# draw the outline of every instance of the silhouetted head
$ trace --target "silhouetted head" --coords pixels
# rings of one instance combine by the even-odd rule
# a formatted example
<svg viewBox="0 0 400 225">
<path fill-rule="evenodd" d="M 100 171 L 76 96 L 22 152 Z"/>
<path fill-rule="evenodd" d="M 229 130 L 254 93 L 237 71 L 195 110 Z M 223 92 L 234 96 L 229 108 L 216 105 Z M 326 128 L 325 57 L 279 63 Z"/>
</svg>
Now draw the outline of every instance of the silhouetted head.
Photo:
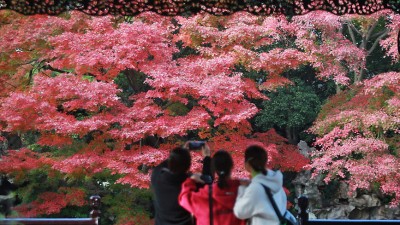
<svg viewBox="0 0 400 225">
<path fill-rule="evenodd" d="M 266 175 L 266 169 L 265 169 L 267 162 L 267 154 L 266 150 L 262 147 L 257 145 L 252 145 L 248 147 L 247 147 L 245 151 L 245 163 L 247 163 L 254 171 L 264 173 L 262 174 Z"/>
<path fill-rule="evenodd" d="M 175 147 L 170 153 L 168 160 L 168 167 L 171 172 L 176 173 L 186 173 L 190 169 L 191 163 L 191 157 L 189 152 L 187 149 L 180 147 Z"/>
<path fill-rule="evenodd" d="M 217 184 L 219 188 L 224 188 L 228 186 L 227 182 L 230 177 L 233 166 L 233 161 L 231 156 L 227 151 L 223 150 L 218 150 L 214 155 L 212 159 L 212 164 L 215 171 L 218 176 L 218 182 Z"/>
</svg>

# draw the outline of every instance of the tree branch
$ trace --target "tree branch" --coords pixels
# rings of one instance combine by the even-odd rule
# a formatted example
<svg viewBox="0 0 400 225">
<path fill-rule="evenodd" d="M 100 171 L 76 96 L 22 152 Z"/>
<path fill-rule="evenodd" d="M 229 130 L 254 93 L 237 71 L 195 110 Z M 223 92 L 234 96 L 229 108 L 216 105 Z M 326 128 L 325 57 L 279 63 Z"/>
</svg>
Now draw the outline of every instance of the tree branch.
<svg viewBox="0 0 400 225">
<path fill-rule="evenodd" d="M 126 69 L 128 70 L 123 71 L 123 72 L 125 75 L 128 81 L 129 86 L 133 89 L 131 90 L 135 90 L 136 92 L 134 82 L 133 80 L 134 72 L 133 70 Z"/>
<path fill-rule="evenodd" d="M 32 60 L 22 63 L 16 64 L 16 66 L 19 66 L 17 67 L 30 64 L 31 65 L 35 62 L 37 62 L 37 59 L 32 59 Z"/>
<path fill-rule="evenodd" d="M 377 38 L 378 37 L 386 32 L 387 34 L 388 30 L 386 27 L 385 29 L 379 32 L 375 33 L 372 35 L 371 34 L 371 39 Z"/>
<path fill-rule="evenodd" d="M 381 40 L 387 35 L 389 31 L 387 29 L 386 31 L 382 33 L 379 37 L 375 39 L 375 41 L 371 47 L 368 51 L 368 52 L 367 56 L 371 54 L 374 51 L 378 44 L 380 40 Z"/>
<path fill-rule="evenodd" d="M 348 22 L 346 24 L 348 28 L 348 31 L 350 35 L 351 39 L 353 43 L 353 44 L 357 46 L 357 44 L 353 30 L 357 32 L 358 32 L 355 28 L 354 26 L 351 26 L 352 24 Z"/>
<path fill-rule="evenodd" d="M 32 68 L 29 72 L 28 80 L 27 85 L 30 85 L 32 82 L 33 74 L 33 70 Z"/>
<path fill-rule="evenodd" d="M 375 29 L 378 23 L 378 20 L 377 20 L 373 23 L 375 24 L 370 25 L 368 29 L 368 31 L 366 37 L 366 41 L 368 42 L 370 38 L 372 33 Z"/>
<path fill-rule="evenodd" d="M 16 88 L 18 87 L 12 84 L 7 81 L 3 81 L 4 83 L 14 88 Z"/>
<path fill-rule="evenodd" d="M 363 33 L 359 30 L 357 29 L 353 23 L 350 24 L 350 25 L 355 32 L 359 35 L 361 36 Z"/>
<path fill-rule="evenodd" d="M 68 73 L 68 71 L 61 70 L 56 68 L 54 68 L 51 66 L 47 64 L 43 66 L 42 69 L 46 70 L 50 70 L 55 72 L 64 73 Z"/>
</svg>

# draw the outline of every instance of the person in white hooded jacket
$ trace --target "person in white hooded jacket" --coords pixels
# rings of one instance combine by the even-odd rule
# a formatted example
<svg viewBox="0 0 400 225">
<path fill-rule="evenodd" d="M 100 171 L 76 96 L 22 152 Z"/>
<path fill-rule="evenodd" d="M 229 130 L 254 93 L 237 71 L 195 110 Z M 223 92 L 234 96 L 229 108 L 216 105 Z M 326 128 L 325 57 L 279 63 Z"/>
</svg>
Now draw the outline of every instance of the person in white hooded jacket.
<svg viewBox="0 0 400 225">
<path fill-rule="evenodd" d="M 281 213 L 282 216 L 286 210 L 287 201 L 287 197 L 283 189 L 283 177 L 282 172 L 265 169 L 267 161 L 267 153 L 263 147 L 255 145 L 252 145 L 247 148 L 245 152 L 245 169 L 250 172 L 252 178 L 250 184 L 247 186 L 240 186 L 234 207 L 234 215 L 240 219 L 247 219 L 249 225 L 279 225 L 280 223 L 279 219 L 268 197 L 262 184 L 266 186 L 270 189 L 277 206 Z"/>
</svg>

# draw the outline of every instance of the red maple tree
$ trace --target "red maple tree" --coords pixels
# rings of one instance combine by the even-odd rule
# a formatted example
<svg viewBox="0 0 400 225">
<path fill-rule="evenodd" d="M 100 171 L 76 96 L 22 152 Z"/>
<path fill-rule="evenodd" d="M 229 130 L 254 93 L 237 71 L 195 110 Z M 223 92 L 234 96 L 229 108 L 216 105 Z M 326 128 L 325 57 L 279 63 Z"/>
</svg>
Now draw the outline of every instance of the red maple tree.
<svg viewBox="0 0 400 225">
<path fill-rule="evenodd" d="M 32 182 L 31 174 L 42 173 L 57 181 L 57 185 L 50 187 L 51 191 L 40 190 L 17 209 L 28 216 L 57 213 L 67 206 L 81 206 L 85 192 L 104 187 L 100 185 L 109 182 L 100 179 L 104 174 L 117 183 L 147 189 L 149 182 L 149 169 L 167 157 L 169 150 L 191 138 L 207 140 L 214 150 L 224 148 L 232 153 L 236 165 L 234 176 L 246 176 L 243 169 L 243 151 L 248 144 L 255 143 L 265 146 L 270 154 L 270 167 L 293 171 L 300 171 L 308 162 L 297 150 L 295 146 L 290 145 L 273 130 L 263 133 L 254 133 L 249 120 L 259 111 L 252 100 L 266 98 L 259 89 L 270 90 L 291 82 L 281 73 L 305 65 L 312 65 L 321 79 L 333 79 L 339 84 L 349 84 L 348 69 L 355 71 L 361 67 L 355 63 L 364 60 L 365 53 L 348 41 L 345 36 L 337 32 L 341 24 L 338 18 L 321 13 L 295 18 L 290 21 L 283 17 L 257 17 L 244 13 L 237 13 L 229 17 L 216 17 L 208 15 L 200 15 L 189 18 L 178 17 L 172 19 L 147 12 L 134 18 L 91 17 L 74 12 L 57 17 L 40 16 L 24 17 L 11 12 L 1 11 L 0 46 L 4 50 L 0 55 L 0 79 L 3 86 L 0 102 L 0 123 L 4 132 L 17 133 L 27 138 L 25 148 L 8 152 L 0 162 L 0 172 L 15 177 L 17 182 Z M 267 75 L 260 84 L 235 70 L 238 64 L 249 70 L 265 71 Z M 358 133 L 351 127 L 346 134 L 346 144 L 350 135 L 359 145 L 366 145 L 372 141 L 368 135 Z M 116 82 L 122 77 L 126 78 L 132 90 L 126 100 L 121 97 L 125 92 Z M 193 171 L 199 170 L 201 157 L 199 153 L 193 152 Z M 375 121 L 364 113 L 358 112 L 361 121 Z M 331 149 L 328 136 L 317 141 Z M 121 216 L 118 223 L 133 223 L 129 218 Z M 46 203 L 50 198 L 65 199 L 55 204 Z M 324 122 L 317 122 L 314 131 L 325 128 Z M 383 186 L 388 194 L 393 192 L 393 185 Z M 398 104 L 398 98 L 388 100 L 391 106 Z M 386 145 L 379 143 L 375 149 L 384 150 Z M 155 138 L 159 143 L 147 143 L 148 138 Z M 142 73 L 144 78 L 137 87 L 134 82 L 139 80 Z M 182 54 L 183 49 L 191 49 L 191 54 Z M 316 159 L 314 166 L 324 171 Z M 354 172 L 354 179 L 362 180 L 361 176 Z M 330 121 L 339 121 L 332 114 Z M 320 135 L 331 132 L 325 129 Z M 368 98 L 361 94 L 359 99 Z"/>
<path fill-rule="evenodd" d="M 1 78 L 7 81 L 8 88 L 2 93 L 0 120 L 3 132 L 17 133 L 27 140 L 24 149 L 10 150 L 2 158 L 0 172 L 16 178 L 17 183 L 32 183 L 42 174 L 46 174 L 55 183 L 46 190 L 38 190 L 34 193 L 26 194 L 22 204 L 17 208 L 20 213 L 29 216 L 59 213 L 67 206 L 81 206 L 86 193 L 92 191 L 92 185 L 102 188 L 97 177 L 107 174 L 119 184 L 127 184 L 133 187 L 147 188 L 149 184 L 149 169 L 167 157 L 169 150 L 190 138 L 206 139 L 214 149 L 224 148 L 232 152 L 236 165 L 234 176 L 244 176 L 242 152 L 249 143 L 263 144 L 270 153 L 271 161 L 270 167 L 298 171 L 309 161 L 299 154 L 296 147 L 288 144 L 272 130 L 263 134 L 253 134 L 249 121 L 258 111 L 251 99 L 265 99 L 256 82 L 234 71 L 234 66 L 243 60 L 245 51 L 255 55 L 247 36 L 232 39 L 231 44 L 223 49 L 213 48 L 196 49 L 200 53 L 177 56 L 180 50 L 176 43 L 180 41 L 187 47 L 198 48 L 184 41 L 187 24 L 193 22 L 179 18 L 175 21 L 148 12 L 126 22 L 110 17 L 92 17 L 74 12 L 57 17 L 39 16 L 25 17 L 3 10 L 0 15 L 6 21 L 0 25 L 1 34 L 0 43 L 4 43 L 0 71 Z M 140 85 L 149 87 L 143 91 L 133 91 L 127 100 L 120 99 L 123 91 L 114 82 L 122 76 L 133 82 L 139 74 L 145 74 L 145 79 Z M 232 34 L 239 35 L 242 25 L 235 27 L 236 21 L 241 17 L 233 16 L 231 22 Z M 277 56 L 291 57 L 284 49 L 275 51 L 276 56 L 269 55 L 278 63 L 282 60 Z M 201 155 L 193 152 L 193 170 L 199 170 Z M 297 67 L 302 61 L 301 57 L 296 57 L 285 68 Z M 142 144 L 152 136 L 161 142 L 154 145 Z M 119 224 L 132 221 L 121 215 Z M 48 203 L 47 199 L 64 199 L 56 203 Z M 258 69 L 264 68 L 267 64 L 260 63 Z M 209 33 L 210 38 L 216 38 L 215 34 Z M 15 21 L 9 17 L 18 17 Z M 230 52 L 233 47 L 237 52 Z"/>
</svg>

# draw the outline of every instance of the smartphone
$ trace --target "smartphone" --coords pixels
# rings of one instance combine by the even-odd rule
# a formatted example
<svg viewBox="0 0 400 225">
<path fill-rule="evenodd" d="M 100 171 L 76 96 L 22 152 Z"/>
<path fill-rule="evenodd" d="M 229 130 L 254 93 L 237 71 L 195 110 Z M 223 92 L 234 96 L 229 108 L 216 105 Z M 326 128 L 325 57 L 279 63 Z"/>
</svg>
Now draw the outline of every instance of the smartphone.
<svg viewBox="0 0 400 225">
<path fill-rule="evenodd" d="M 189 141 L 188 145 L 188 149 L 191 150 L 199 150 L 205 145 L 205 141 Z"/>
<path fill-rule="evenodd" d="M 212 177 L 209 175 L 203 175 L 205 174 L 201 175 L 200 179 L 204 181 L 205 184 L 212 184 L 213 182 Z"/>
</svg>

